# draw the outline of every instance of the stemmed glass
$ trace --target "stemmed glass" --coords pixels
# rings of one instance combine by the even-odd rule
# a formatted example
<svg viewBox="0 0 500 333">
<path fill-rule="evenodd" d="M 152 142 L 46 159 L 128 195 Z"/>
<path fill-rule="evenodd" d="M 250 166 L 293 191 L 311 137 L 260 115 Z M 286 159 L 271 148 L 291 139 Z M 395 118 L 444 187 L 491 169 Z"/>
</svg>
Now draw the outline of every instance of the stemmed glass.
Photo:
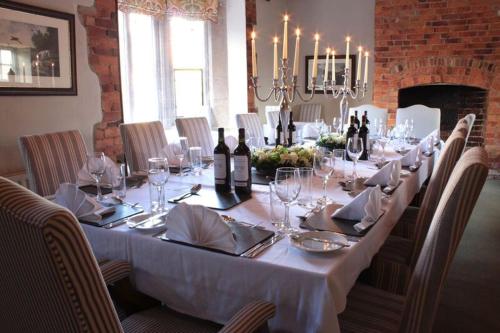
<svg viewBox="0 0 500 333">
<path fill-rule="evenodd" d="M 385 148 L 387 144 L 389 141 L 389 139 L 387 131 L 385 125 L 381 123 L 380 126 L 378 133 L 378 142 L 382 149 L 382 153 L 381 162 L 384 162 L 385 160 Z"/>
<path fill-rule="evenodd" d="M 319 119 L 315 119 L 315 127 L 318 133 L 319 134 L 320 134 L 323 126 L 323 119 L 317 118 Z"/>
<path fill-rule="evenodd" d="M 102 201 L 105 199 L 102 195 L 100 183 L 101 179 L 105 172 L 106 168 L 106 163 L 105 156 L 103 152 L 93 152 L 95 153 L 88 154 L 86 162 L 88 172 L 89 172 L 92 177 L 96 182 L 97 192 L 97 201 Z"/>
<path fill-rule="evenodd" d="M 153 186 L 157 193 L 150 191 L 151 199 L 151 213 L 161 213 L 165 210 L 164 187 L 168 180 L 170 174 L 169 169 L 168 160 L 165 158 L 149 158 L 148 161 L 148 180 L 151 186 Z"/>
<path fill-rule="evenodd" d="M 323 181 L 323 197 L 317 201 L 323 206 L 324 206 L 331 202 L 327 196 L 327 184 L 330 177 L 334 171 L 334 165 L 335 159 L 332 152 L 331 152 L 326 149 L 320 149 L 315 151 L 313 161 L 313 168 L 316 176 L 322 177 Z"/>
<path fill-rule="evenodd" d="M 338 117 L 334 117 L 333 120 L 332 124 L 333 130 L 335 133 L 339 133 L 340 123 L 340 121 L 336 118 Z"/>
<path fill-rule="evenodd" d="M 285 214 L 282 231 L 287 234 L 295 232 L 295 230 L 291 227 L 289 215 L 289 210 L 290 204 L 296 200 L 300 192 L 301 188 L 300 176 L 299 169 L 291 167 L 284 167 L 276 169 L 275 182 L 275 187 L 276 193 L 278 197 L 283 203 L 285 207 Z"/>
<path fill-rule="evenodd" d="M 180 150 L 176 152 L 176 156 L 179 161 L 179 166 L 180 170 L 178 174 L 178 176 L 183 176 L 185 175 L 183 171 L 183 161 L 186 156 L 188 153 L 189 149 L 188 138 L 186 137 L 180 137 L 179 140 L 180 146 Z"/>
<path fill-rule="evenodd" d="M 363 144 L 363 140 L 356 136 L 349 138 L 349 139 L 347 143 L 347 152 L 349 156 L 353 162 L 353 169 L 352 176 L 353 180 L 357 179 L 358 177 L 356 168 L 358 160 L 362 154 L 364 149 Z"/>
</svg>

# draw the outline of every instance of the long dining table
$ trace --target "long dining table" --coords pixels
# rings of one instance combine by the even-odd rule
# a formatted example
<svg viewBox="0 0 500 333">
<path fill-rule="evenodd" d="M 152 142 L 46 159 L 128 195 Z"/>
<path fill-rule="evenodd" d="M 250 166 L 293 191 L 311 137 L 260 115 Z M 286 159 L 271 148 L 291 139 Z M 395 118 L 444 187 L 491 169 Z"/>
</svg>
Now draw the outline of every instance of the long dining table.
<svg viewBox="0 0 500 333">
<path fill-rule="evenodd" d="M 362 237 L 348 241 L 350 246 L 329 254 L 312 254 L 293 247 L 287 237 L 280 241 L 255 258 L 238 257 L 165 241 L 155 237 L 155 233 L 130 229 L 126 224 L 110 229 L 81 224 L 97 258 L 122 259 L 130 262 L 133 268 L 131 279 L 138 290 L 161 301 L 169 307 L 179 312 L 220 323 L 224 323 L 243 306 L 253 300 L 262 299 L 274 303 L 277 308 L 275 317 L 269 321 L 270 331 L 275 332 L 340 332 L 337 315 L 345 309 L 347 296 L 362 270 L 366 269 L 415 195 L 430 175 L 434 164 L 434 156 L 424 158 L 421 168 L 402 177 L 402 184 L 382 203 L 385 213 L 373 227 Z M 270 199 L 268 185 L 253 185 L 252 198 L 226 211 L 219 212 L 252 224 L 258 224 L 270 230 L 275 230 L 270 221 Z M 205 188 L 213 187 L 213 169 L 207 169 L 199 176 L 190 175 L 182 177 L 171 175 L 167 184 L 167 197 L 172 197 L 186 192 L 194 184 L 200 183 Z M 339 178 L 331 178 L 328 187 L 328 196 L 337 204 L 347 204 L 354 199 L 338 185 Z M 130 202 L 140 202 L 148 211 L 149 201 L 149 190 L 147 184 L 140 188 L 128 190 L 126 200 Z M 358 176 L 369 177 L 378 171 L 373 162 L 363 161 L 358 164 Z M 292 226 L 298 227 L 299 222 L 297 216 L 305 214 L 307 210 L 297 205 L 291 207 Z M 313 186 L 316 197 L 322 196 L 321 178 L 314 177 Z M 389 148 L 386 155 L 389 160 L 402 157 Z M 352 162 L 346 162 L 345 175 L 349 175 Z"/>
</svg>

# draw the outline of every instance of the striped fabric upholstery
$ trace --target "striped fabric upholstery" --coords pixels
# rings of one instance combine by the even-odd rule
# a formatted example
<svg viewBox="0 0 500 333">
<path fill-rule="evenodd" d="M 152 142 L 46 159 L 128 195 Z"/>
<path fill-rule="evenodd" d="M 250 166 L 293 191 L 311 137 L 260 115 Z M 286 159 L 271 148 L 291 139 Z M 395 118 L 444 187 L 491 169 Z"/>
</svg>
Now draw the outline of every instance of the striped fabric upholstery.
<svg viewBox="0 0 500 333">
<path fill-rule="evenodd" d="M 236 120 L 238 128 L 245 128 L 247 138 L 248 137 L 252 137 L 257 138 L 261 140 L 260 142 L 264 142 L 264 134 L 263 127 L 260 121 L 258 114 L 254 113 L 248 113 L 244 114 L 236 114 Z"/>
<path fill-rule="evenodd" d="M 471 114 L 467 114 L 464 118 L 467 122 L 468 126 L 467 130 L 466 143 L 467 144 L 470 134 L 475 122 L 476 116 L 474 113 L 469 113 Z"/>
<path fill-rule="evenodd" d="M 0 177 L 0 246 L 2 254 L 0 258 L 0 279 L 2 286 L 0 290 L 0 297 L 9 302 L 2 302 L 0 306 L 0 326 L 4 332 L 122 332 L 119 321 L 89 245 L 77 221 L 69 211 L 38 196 L 17 184 Z"/>
<path fill-rule="evenodd" d="M 237 333 L 254 332 L 262 328 L 267 327 L 267 321 L 273 317 L 274 317 L 276 309 L 275 305 L 271 303 L 263 301 L 255 301 L 248 304 L 234 315 L 230 321 L 226 323 L 222 330 L 218 333 Z"/>
<path fill-rule="evenodd" d="M 207 118 L 203 117 L 193 117 L 189 118 L 177 118 L 175 122 L 179 136 L 187 137 L 189 142 L 190 146 L 198 146 L 202 148 L 202 156 L 206 157 L 213 156 L 214 144 L 209 124 Z"/>
<path fill-rule="evenodd" d="M 343 313 L 339 315 L 339 322 L 342 332 L 384 333 L 391 332 L 410 333 L 431 332 L 442 289 L 452 260 L 465 228 L 488 174 L 487 155 L 483 148 L 476 147 L 465 153 L 456 166 L 445 189 L 433 218 L 431 226 L 410 281 L 408 292 L 404 298 L 385 291 L 357 283 L 348 296 L 347 307 Z"/>
<path fill-rule="evenodd" d="M 152 122 L 121 124 L 120 126 L 120 130 L 124 147 L 126 159 L 131 172 L 135 172 L 146 171 L 148 167 L 147 160 L 152 157 L 158 157 L 163 148 L 168 145 L 163 125 L 160 121 L 154 121 Z"/>
<path fill-rule="evenodd" d="M 312 104 L 306 103 L 308 104 L 301 104 L 300 107 L 299 111 L 298 120 L 300 122 L 315 122 L 316 119 L 321 119 L 322 117 L 322 105 L 320 104 Z"/>
<path fill-rule="evenodd" d="M 266 110 L 266 118 L 268 126 L 273 130 L 277 127 L 279 120 L 279 115 L 280 111 L 279 110 L 275 111 L 272 111 Z"/>
<path fill-rule="evenodd" d="M 125 261 L 121 260 L 113 260 L 109 261 L 99 262 L 99 267 L 104 280 L 106 285 L 110 285 L 116 282 L 126 278 L 130 275 L 131 267 L 129 263 Z"/>
<path fill-rule="evenodd" d="M 86 161 L 87 150 L 81 134 L 77 129 L 71 131 L 59 132 L 40 135 L 33 135 L 20 137 L 19 142 L 21 152 L 27 173 L 29 185 L 30 189 L 41 196 L 54 195 L 60 184 L 65 182 L 76 183 L 78 172 Z"/>
</svg>

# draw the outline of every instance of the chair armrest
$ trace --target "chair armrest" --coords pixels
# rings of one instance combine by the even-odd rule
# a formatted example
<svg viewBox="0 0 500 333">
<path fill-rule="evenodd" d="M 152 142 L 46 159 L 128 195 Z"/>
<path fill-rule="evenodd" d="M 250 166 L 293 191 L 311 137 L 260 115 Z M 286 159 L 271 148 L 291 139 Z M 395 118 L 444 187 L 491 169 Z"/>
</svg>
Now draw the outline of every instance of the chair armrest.
<svg viewBox="0 0 500 333">
<path fill-rule="evenodd" d="M 113 260 L 109 261 L 99 262 L 99 266 L 104 280 L 107 286 L 114 283 L 129 276 L 131 271 L 131 267 L 129 263 L 125 261 L 119 260 Z"/>
<path fill-rule="evenodd" d="M 274 316 L 276 308 L 274 304 L 263 301 L 255 301 L 250 303 L 237 312 L 224 326 L 218 333 L 250 333 L 255 331 L 268 322 L 266 321 Z"/>
</svg>

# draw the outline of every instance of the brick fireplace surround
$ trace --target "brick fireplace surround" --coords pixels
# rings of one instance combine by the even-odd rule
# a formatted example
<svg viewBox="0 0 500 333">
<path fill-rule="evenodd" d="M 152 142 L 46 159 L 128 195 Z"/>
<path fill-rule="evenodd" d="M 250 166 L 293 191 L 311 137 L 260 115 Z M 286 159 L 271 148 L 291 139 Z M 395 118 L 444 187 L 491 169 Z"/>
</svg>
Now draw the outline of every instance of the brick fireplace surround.
<svg viewBox="0 0 500 333">
<path fill-rule="evenodd" d="M 398 90 L 420 85 L 441 84 L 462 85 L 482 88 L 488 92 L 482 131 L 484 138 L 484 145 L 488 152 L 491 167 L 498 170 L 500 166 L 500 109 L 500 0 L 376 0 L 375 15 L 375 60 L 374 105 L 389 108 L 391 124 L 395 122 L 395 112 L 398 106 Z"/>
</svg>

